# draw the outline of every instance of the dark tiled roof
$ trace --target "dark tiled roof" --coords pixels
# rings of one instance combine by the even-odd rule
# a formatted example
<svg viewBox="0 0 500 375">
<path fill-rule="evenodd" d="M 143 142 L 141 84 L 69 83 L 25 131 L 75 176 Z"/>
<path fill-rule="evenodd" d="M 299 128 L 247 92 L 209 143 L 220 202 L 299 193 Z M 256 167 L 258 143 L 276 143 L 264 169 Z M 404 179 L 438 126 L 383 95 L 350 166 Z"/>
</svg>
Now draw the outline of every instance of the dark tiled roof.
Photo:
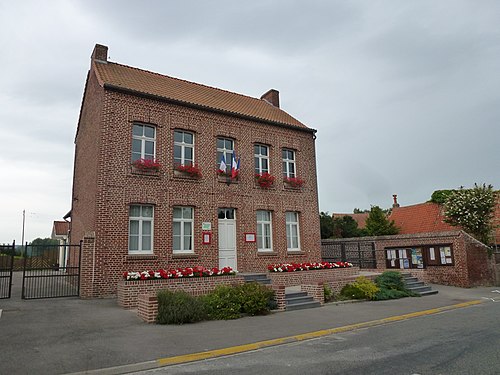
<svg viewBox="0 0 500 375">
<path fill-rule="evenodd" d="M 187 81 L 111 62 L 105 63 L 95 62 L 93 65 L 100 84 L 105 87 L 125 90 L 138 94 L 149 95 L 185 104 L 222 112 L 230 114 L 303 129 L 313 131 L 284 111 L 263 100 Z"/>
</svg>

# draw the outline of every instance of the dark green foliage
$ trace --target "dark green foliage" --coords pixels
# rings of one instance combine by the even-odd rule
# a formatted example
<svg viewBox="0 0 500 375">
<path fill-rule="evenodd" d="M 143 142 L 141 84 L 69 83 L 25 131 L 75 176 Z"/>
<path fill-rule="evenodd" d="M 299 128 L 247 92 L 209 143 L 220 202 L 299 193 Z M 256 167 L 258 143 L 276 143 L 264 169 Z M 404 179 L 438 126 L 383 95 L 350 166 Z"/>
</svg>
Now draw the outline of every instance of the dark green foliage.
<svg viewBox="0 0 500 375">
<path fill-rule="evenodd" d="M 213 292 L 203 297 L 202 298 L 209 319 L 218 320 L 236 319 L 240 317 L 241 303 L 241 296 L 236 287 L 221 285 L 216 288 Z"/>
<path fill-rule="evenodd" d="M 346 284 L 342 289 L 340 293 L 342 296 L 353 299 L 366 299 L 365 294 L 362 290 L 356 287 L 351 284 Z"/>
<path fill-rule="evenodd" d="M 379 292 L 374 296 L 373 300 L 379 300 L 396 299 L 404 297 L 413 296 L 417 295 L 406 288 L 402 275 L 396 271 L 386 271 L 377 277 L 375 280 L 376 285 L 380 288 Z"/>
<path fill-rule="evenodd" d="M 361 234 L 361 232 L 356 221 L 351 216 L 345 215 L 346 216 L 334 217 L 333 220 L 333 238 L 344 238 L 359 237 Z"/>
<path fill-rule="evenodd" d="M 440 204 L 444 204 L 449 197 L 455 190 L 437 190 L 432 193 L 431 197 L 430 202 Z"/>
<path fill-rule="evenodd" d="M 389 220 L 384 212 L 380 207 L 376 206 L 372 206 L 370 213 L 366 221 L 366 231 L 369 236 L 389 235 L 398 234 L 398 229 L 395 225 L 394 221 L 389 221 Z"/>
<path fill-rule="evenodd" d="M 354 283 L 345 285 L 341 291 L 341 295 L 351 298 L 356 299 L 373 299 L 376 294 L 379 290 L 375 283 L 369 279 L 363 276 L 359 276 Z"/>
<path fill-rule="evenodd" d="M 157 322 L 160 324 L 180 324 L 197 322 L 206 319 L 206 314 L 204 306 L 198 298 L 191 296 L 185 292 L 181 291 L 172 291 L 164 290 L 157 293 L 158 301 L 158 309 Z"/>
<path fill-rule="evenodd" d="M 329 212 L 321 212 L 320 215 L 320 223 L 321 239 L 327 239 L 332 237 L 333 235 L 333 221 L 332 217 L 327 213 Z"/>
<path fill-rule="evenodd" d="M 334 294 L 330 286 L 326 283 L 324 283 L 324 302 L 329 302 L 333 300 L 334 296 Z"/>
<path fill-rule="evenodd" d="M 353 213 L 355 214 L 364 213 L 368 213 L 371 211 L 366 209 L 362 210 L 358 208 L 354 208 Z"/>
<path fill-rule="evenodd" d="M 274 301 L 274 292 L 270 288 L 255 282 L 243 284 L 237 287 L 237 290 L 240 295 L 241 312 L 251 315 L 263 315 L 268 313 L 272 305 L 269 301 Z"/>
</svg>

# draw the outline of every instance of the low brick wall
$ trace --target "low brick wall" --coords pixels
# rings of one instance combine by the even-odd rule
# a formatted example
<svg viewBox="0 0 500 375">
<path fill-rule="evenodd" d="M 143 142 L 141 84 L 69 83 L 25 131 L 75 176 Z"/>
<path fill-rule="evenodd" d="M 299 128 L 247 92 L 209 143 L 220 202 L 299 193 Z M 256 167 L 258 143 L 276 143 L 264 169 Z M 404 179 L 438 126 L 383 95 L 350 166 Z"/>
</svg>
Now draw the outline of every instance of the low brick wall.
<svg viewBox="0 0 500 375">
<path fill-rule="evenodd" d="M 341 283 L 343 280 L 355 278 L 359 275 L 359 267 L 351 267 L 347 268 L 340 268 L 317 270 L 286 272 L 268 272 L 267 276 L 272 282 L 272 286 L 283 286 L 287 287 L 301 285 L 306 285 L 316 284 L 322 282 L 326 282 L 334 284 L 337 282 Z"/>
<path fill-rule="evenodd" d="M 144 322 L 149 323 L 155 323 L 158 312 L 158 300 L 156 294 L 142 294 L 138 296 L 138 305 L 137 314 Z"/>
<path fill-rule="evenodd" d="M 229 275 L 227 276 L 219 276 L 192 278 L 164 279 L 136 280 L 132 281 L 120 280 L 117 286 L 117 297 L 119 305 L 127 309 L 136 308 L 138 305 L 138 299 L 139 295 L 151 294 L 155 295 L 160 290 L 168 289 L 173 291 L 182 290 L 193 296 L 206 295 L 220 285 L 239 285 L 244 283 L 243 277 L 236 275 Z"/>
<path fill-rule="evenodd" d="M 323 281 L 318 283 L 312 284 L 302 284 L 301 287 L 301 291 L 305 292 L 316 301 L 321 303 L 319 304 L 324 305 L 324 285 Z"/>
</svg>

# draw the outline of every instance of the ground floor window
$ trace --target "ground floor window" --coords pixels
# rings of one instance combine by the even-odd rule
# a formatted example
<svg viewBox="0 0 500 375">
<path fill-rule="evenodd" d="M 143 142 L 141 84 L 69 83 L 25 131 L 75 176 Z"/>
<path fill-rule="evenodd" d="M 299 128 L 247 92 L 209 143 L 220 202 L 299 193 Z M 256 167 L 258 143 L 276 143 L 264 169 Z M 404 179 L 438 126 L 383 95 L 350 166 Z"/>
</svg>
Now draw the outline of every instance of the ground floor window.
<svg viewBox="0 0 500 375">
<path fill-rule="evenodd" d="M 286 212 L 286 225 L 287 247 L 287 251 L 300 251 L 299 227 L 299 221 L 297 212 Z"/>
<path fill-rule="evenodd" d="M 153 251 L 152 243 L 153 237 L 153 206 L 147 205 L 131 205 L 129 208 L 129 254 L 135 254 L 152 253 Z"/>
<path fill-rule="evenodd" d="M 272 251 L 272 218 L 271 211 L 257 210 L 257 245 L 258 251 Z"/>
<path fill-rule="evenodd" d="M 191 207 L 174 207 L 173 212 L 173 253 L 190 253 L 194 252 L 193 220 L 194 216 L 193 213 L 194 209 Z"/>
</svg>

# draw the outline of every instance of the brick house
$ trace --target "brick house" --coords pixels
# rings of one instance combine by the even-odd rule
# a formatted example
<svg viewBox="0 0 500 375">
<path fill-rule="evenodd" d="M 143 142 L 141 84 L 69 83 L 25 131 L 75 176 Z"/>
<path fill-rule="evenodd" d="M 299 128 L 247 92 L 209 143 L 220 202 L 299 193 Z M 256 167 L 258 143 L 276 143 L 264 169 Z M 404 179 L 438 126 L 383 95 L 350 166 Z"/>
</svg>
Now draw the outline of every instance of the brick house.
<svg viewBox="0 0 500 375">
<path fill-rule="evenodd" d="M 263 271 L 270 263 L 316 261 L 321 260 L 315 152 L 315 132 L 279 108 L 279 91 L 270 90 L 258 99 L 107 61 L 107 46 L 96 45 L 91 57 L 91 66 L 87 77 L 75 141 L 75 156 L 71 216 L 71 243 L 83 240 L 81 271 L 81 297 L 115 296 L 117 283 L 124 271 L 194 266 L 217 267 L 230 266 L 241 272 Z M 267 172 L 276 177 L 273 186 L 264 189 L 257 182 L 255 175 Z M 237 154 L 239 167 L 238 175 L 231 175 L 232 156 Z M 195 166 L 201 173 L 201 177 L 186 168 Z M 303 186 L 294 186 L 294 177 L 303 180 Z M 220 163 L 225 160 L 227 167 Z"/>
<path fill-rule="evenodd" d="M 51 239 L 57 240 L 59 245 L 59 253 L 57 262 L 61 267 L 65 267 L 69 256 L 68 249 L 66 246 L 68 243 L 68 238 L 70 223 L 66 221 L 54 221 L 52 230 L 51 235 Z"/>
</svg>

